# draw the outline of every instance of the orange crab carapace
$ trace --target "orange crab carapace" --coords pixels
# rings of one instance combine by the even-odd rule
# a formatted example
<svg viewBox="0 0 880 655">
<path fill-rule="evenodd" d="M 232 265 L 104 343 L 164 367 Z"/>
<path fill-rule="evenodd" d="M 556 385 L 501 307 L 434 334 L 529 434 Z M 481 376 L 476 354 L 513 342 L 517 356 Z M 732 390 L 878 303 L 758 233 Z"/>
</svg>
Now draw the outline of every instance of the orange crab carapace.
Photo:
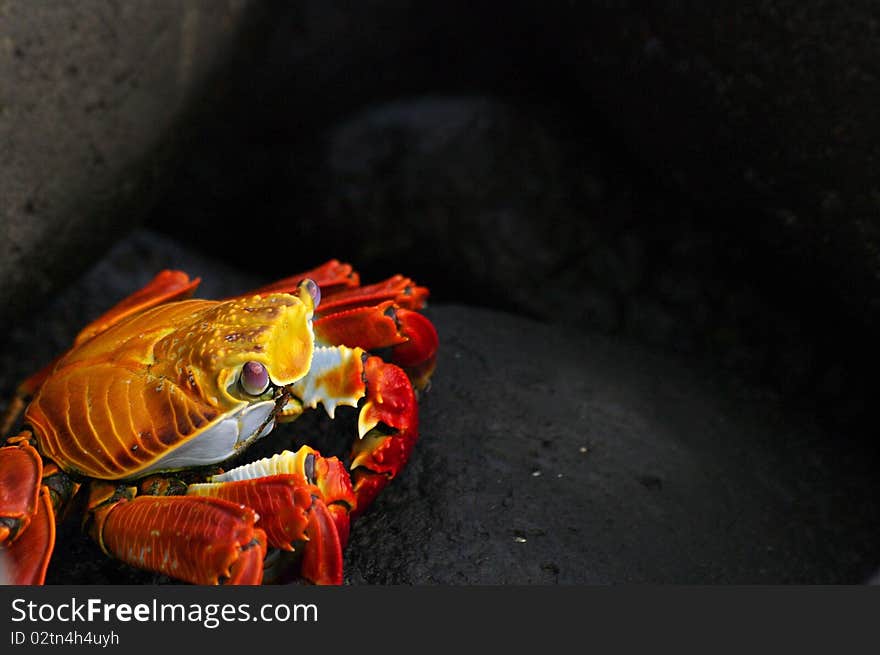
<svg viewBox="0 0 880 655">
<path fill-rule="evenodd" d="M 267 551 L 289 552 L 303 578 L 322 585 L 342 583 L 342 550 L 348 538 L 351 517 L 363 511 L 406 463 L 418 435 L 417 392 L 425 388 L 434 369 L 438 339 L 434 327 L 422 313 L 428 291 L 401 275 L 364 287 L 351 267 L 336 260 L 244 295 L 222 300 L 191 299 L 199 280 L 178 271 L 163 271 L 149 284 L 82 329 L 70 350 L 24 382 L 7 411 L 3 431 L 10 429 L 23 409 L 23 428 L 0 449 L 0 547 L 14 584 L 41 584 L 54 548 L 55 519 L 78 493 L 87 496 L 84 527 L 106 553 L 132 565 L 197 584 L 262 582 Z M 344 461 L 304 446 L 225 471 L 221 465 L 270 432 L 278 422 L 290 421 L 320 403 L 332 419 L 338 406 L 359 407 L 357 440 Z"/>
</svg>

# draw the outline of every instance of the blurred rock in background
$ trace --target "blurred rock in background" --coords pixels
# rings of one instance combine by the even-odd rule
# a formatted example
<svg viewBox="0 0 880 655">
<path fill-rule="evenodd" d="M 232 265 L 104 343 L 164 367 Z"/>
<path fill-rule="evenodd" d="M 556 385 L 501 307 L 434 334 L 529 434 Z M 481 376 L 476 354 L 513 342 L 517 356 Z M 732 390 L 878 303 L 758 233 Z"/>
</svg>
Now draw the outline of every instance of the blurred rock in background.
<svg viewBox="0 0 880 655">
<path fill-rule="evenodd" d="M 265 30 L 265 9 L 245 0 L 162 3 L 128 0 L 110 4 L 88 0 L 76 3 L 22 3 L 3 0 L 0 4 L 0 277 L 1 332 L 14 320 L 23 320 L 31 304 L 40 303 L 82 271 L 134 225 L 141 223 L 170 181 L 171 166 L 186 151 L 187 133 L 200 106 L 222 95 L 222 74 L 245 59 L 247 41 Z"/>
<path fill-rule="evenodd" d="M 431 280 L 436 298 L 480 304 L 608 332 L 633 335 L 767 383 L 852 431 L 859 422 L 877 350 L 873 336 L 877 323 L 876 163 L 870 152 L 877 127 L 869 117 L 878 89 L 870 71 L 877 45 L 872 30 L 853 31 L 868 6 L 850 5 L 831 23 L 819 4 L 769 3 L 758 11 L 733 5 L 705 10 L 699 3 L 657 3 L 639 10 L 626 3 L 520 3 L 501 12 L 491 2 L 428 5 L 388 0 L 344 10 L 336 3 L 296 3 L 280 12 L 263 45 L 262 64 L 233 84 L 226 110 L 207 117 L 194 132 L 195 149 L 175 172 L 176 182 L 150 224 L 225 258 L 248 245 L 248 265 L 272 277 L 290 269 L 290 259 L 340 257 L 356 260 L 372 275 L 394 266 Z"/>
</svg>

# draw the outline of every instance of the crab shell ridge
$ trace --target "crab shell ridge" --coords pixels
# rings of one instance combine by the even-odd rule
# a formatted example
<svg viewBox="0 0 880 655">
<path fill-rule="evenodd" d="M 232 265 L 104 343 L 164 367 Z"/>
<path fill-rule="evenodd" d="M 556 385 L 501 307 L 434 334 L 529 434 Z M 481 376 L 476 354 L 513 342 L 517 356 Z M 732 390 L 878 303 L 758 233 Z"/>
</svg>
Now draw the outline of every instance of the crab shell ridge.
<svg viewBox="0 0 880 655">
<path fill-rule="evenodd" d="M 308 374 L 314 349 L 311 304 L 289 294 L 266 294 L 225 301 L 189 300 L 161 305 L 125 320 L 70 351 L 59 362 L 25 412 L 25 421 L 34 428 L 41 452 L 71 474 L 103 479 L 127 479 L 162 470 L 172 470 L 216 463 L 235 454 L 237 446 L 254 436 L 254 430 L 270 421 L 275 403 L 267 397 L 251 398 L 241 392 L 236 383 L 244 362 L 256 360 L 265 366 L 275 387 L 287 386 Z"/>
</svg>

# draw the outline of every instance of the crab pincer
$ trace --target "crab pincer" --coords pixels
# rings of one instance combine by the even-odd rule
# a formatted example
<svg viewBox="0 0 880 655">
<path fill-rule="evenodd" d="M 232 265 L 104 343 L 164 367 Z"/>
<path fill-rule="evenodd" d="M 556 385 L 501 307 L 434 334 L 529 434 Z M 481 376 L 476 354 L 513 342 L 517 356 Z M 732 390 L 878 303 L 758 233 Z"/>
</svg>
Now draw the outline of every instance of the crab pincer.
<svg viewBox="0 0 880 655">
<path fill-rule="evenodd" d="M 269 458 L 265 458 L 211 477 L 210 482 L 190 485 L 186 493 L 191 495 L 219 498 L 244 504 L 254 509 L 259 515 L 258 525 L 266 532 L 268 546 L 301 555 L 301 576 L 316 584 L 341 584 L 343 573 L 342 551 L 347 541 L 349 526 L 349 514 L 356 500 L 346 469 L 337 458 L 325 458 L 306 445 L 296 452 L 286 451 Z"/>
</svg>

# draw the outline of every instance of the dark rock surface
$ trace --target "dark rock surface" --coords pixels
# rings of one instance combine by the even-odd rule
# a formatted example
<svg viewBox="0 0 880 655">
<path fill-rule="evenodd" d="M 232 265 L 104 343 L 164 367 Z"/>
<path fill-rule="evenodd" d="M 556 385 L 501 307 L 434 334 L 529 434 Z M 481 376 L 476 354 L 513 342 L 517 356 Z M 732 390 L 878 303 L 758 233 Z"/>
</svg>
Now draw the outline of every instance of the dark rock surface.
<svg viewBox="0 0 880 655">
<path fill-rule="evenodd" d="M 375 106 L 344 121 L 330 131 L 313 184 L 320 192 L 322 224 L 332 224 L 348 236 L 364 259 L 364 267 L 375 270 L 391 261 L 412 261 L 421 274 L 445 270 L 441 294 L 468 302 L 507 307 L 520 313 L 553 315 L 559 321 L 574 323 L 583 313 L 583 305 L 574 288 L 588 277 L 578 263 L 599 238 L 592 233 L 602 229 L 600 215 L 606 204 L 583 188 L 591 171 L 589 161 L 579 160 L 548 124 L 518 108 L 492 97 L 421 97 Z M 542 302 L 536 302 L 536 285 L 548 280 L 555 282 L 541 289 Z M 579 144 L 578 156 L 588 150 L 587 144 Z M 332 246 L 324 237 L 322 246 Z"/>
<path fill-rule="evenodd" d="M 431 390 L 421 404 L 421 438 L 409 466 L 355 525 L 346 555 L 346 581 L 351 584 L 433 584 L 681 582 L 706 583 L 831 583 L 864 581 L 875 568 L 879 517 L 875 454 L 862 442 L 820 430 L 809 415 L 791 414 L 776 395 L 747 387 L 624 340 L 570 330 L 473 307 L 439 304 L 428 309 L 441 337 L 441 357 Z M 181 267 L 204 278 L 204 295 L 227 294 L 249 288 L 261 281 L 146 231 L 120 243 L 98 266 L 47 307 L 35 310 L 28 325 L 19 325 L 0 353 L 0 393 L 7 398 L 19 378 L 47 359 L 89 319 L 164 266 Z M 169 582 L 106 559 L 78 532 L 75 516 L 61 527 L 57 552 L 48 579 L 50 583 L 138 583 Z M 273 434 L 272 447 L 282 448 L 315 435 L 319 448 L 334 449 L 353 432 L 353 410 L 332 423 L 317 412 Z"/>
<path fill-rule="evenodd" d="M 807 417 L 787 415 L 776 398 L 700 371 L 628 341 L 564 331 L 517 317 L 465 307 L 441 306 L 430 312 L 443 338 L 443 356 L 431 392 L 422 406 L 423 437 L 413 461 L 398 483 L 357 526 L 348 553 L 350 579 L 357 582 L 483 584 L 506 583 L 849 583 L 863 581 L 876 565 L 876 537 L 880 512 L 872 464 L 862 447 L 841 435 L 822 434 Z"/>
<path fill-rule="evenodd" d="M 880 34 L 875 5 L 866 0 L 841 4 L 813 1 L 775 0 L 759 3 L 711 3 L 667 1 L 638 3 L 623 1 L 558 4 L 542 13 L 543 39 L 552 39 L 553 48 L 533 50 L 535 70 L 547 69 L 562 60 L 572 103 L 591 106 L 604 116 L 631 153 L 714 214 L 720 212 L 754 236 L 755 244 L 788 265 L 806 288 L 861 320 L 870 318 L 875 330 L 880 311 L 877 277 L 879 271 L 880 207 L 878 200 L 880 130 L 874 116 L 880 93 L 876 62 L 880 53 Z M 536 17 L 532 3 L 518 7 L 518 20 Z"/>
<path fill-rule="evenodd" d="M 374 106 L 330 130 L 312 182 L 320 200 L 310 239 L 314 246 L 332 252 L 340 232 L 348 237 L 337 246 L 373 272 L 396 260 L 423 276 L 441 272 L 433 293 L 445 301 L 476 304 L 588 330 L 623 335 L 678 353 L 702 357 L 725 369 L 764 380 L 790 394 L 822 390 L 825 406 L 840 407 L 846 391 L 833 381 L 845 370 L 854 379 L 853 360 L 864 358 L 865 350 L 822 343 L 819 337 L 837 318 L 823 302 L 806 302 L 800 294 L 810 294 L 779 272 L 779 261 L 759 255 L 750 235 L 722 224 L 630 168 L 621 176 L 620 165 L 601 138 L 585 133 L 549 110 L 537 111 L 489 97 L 420 97 Z M 322 234 L 320 225 L 336 228 Z"/>
<path fill-rule="evenodd" d="M 444 302 L 476 304 L 592 331 L 630 337 L 750 379 L 786 394 L 805 407 L 819 407 L 825 421 L 850 430 L 865 422 L 866 399 L 860 395 L 869 388 L 876 349 L 866 316 L 850 316 L 801 271 L 804 261 L 792 262 L 743 226 L 754 217 L 743 212 L 731 223 L 724 207 L 708 211 L 669 189 L 631 161 L 623 161 L 606 140 L 560 108 L 531 107 L 498 97 L 430 95 L 374 104 L 320 130 L 314 144 L 267 156 L 243 177 L 224 183 L 223 164 L 215 167 L 198 155 L 190 164 L 201 177 L 180 180 L 150 224 L 203 251 L 234 259 L 250 252 L 249 265 L 264 275 L 282 276 L 292 253 L 306 247 L 317 256 L 356 259 L 362 271 L 380 277 L 391 262 L 417 276 L 431 278 L 434 297 Z M 255 128 L 249 123 L 229 138 L 241 138 Z M 254 151 L 264 154 L 269 146 L 258 140 Z"/>
</svg>

